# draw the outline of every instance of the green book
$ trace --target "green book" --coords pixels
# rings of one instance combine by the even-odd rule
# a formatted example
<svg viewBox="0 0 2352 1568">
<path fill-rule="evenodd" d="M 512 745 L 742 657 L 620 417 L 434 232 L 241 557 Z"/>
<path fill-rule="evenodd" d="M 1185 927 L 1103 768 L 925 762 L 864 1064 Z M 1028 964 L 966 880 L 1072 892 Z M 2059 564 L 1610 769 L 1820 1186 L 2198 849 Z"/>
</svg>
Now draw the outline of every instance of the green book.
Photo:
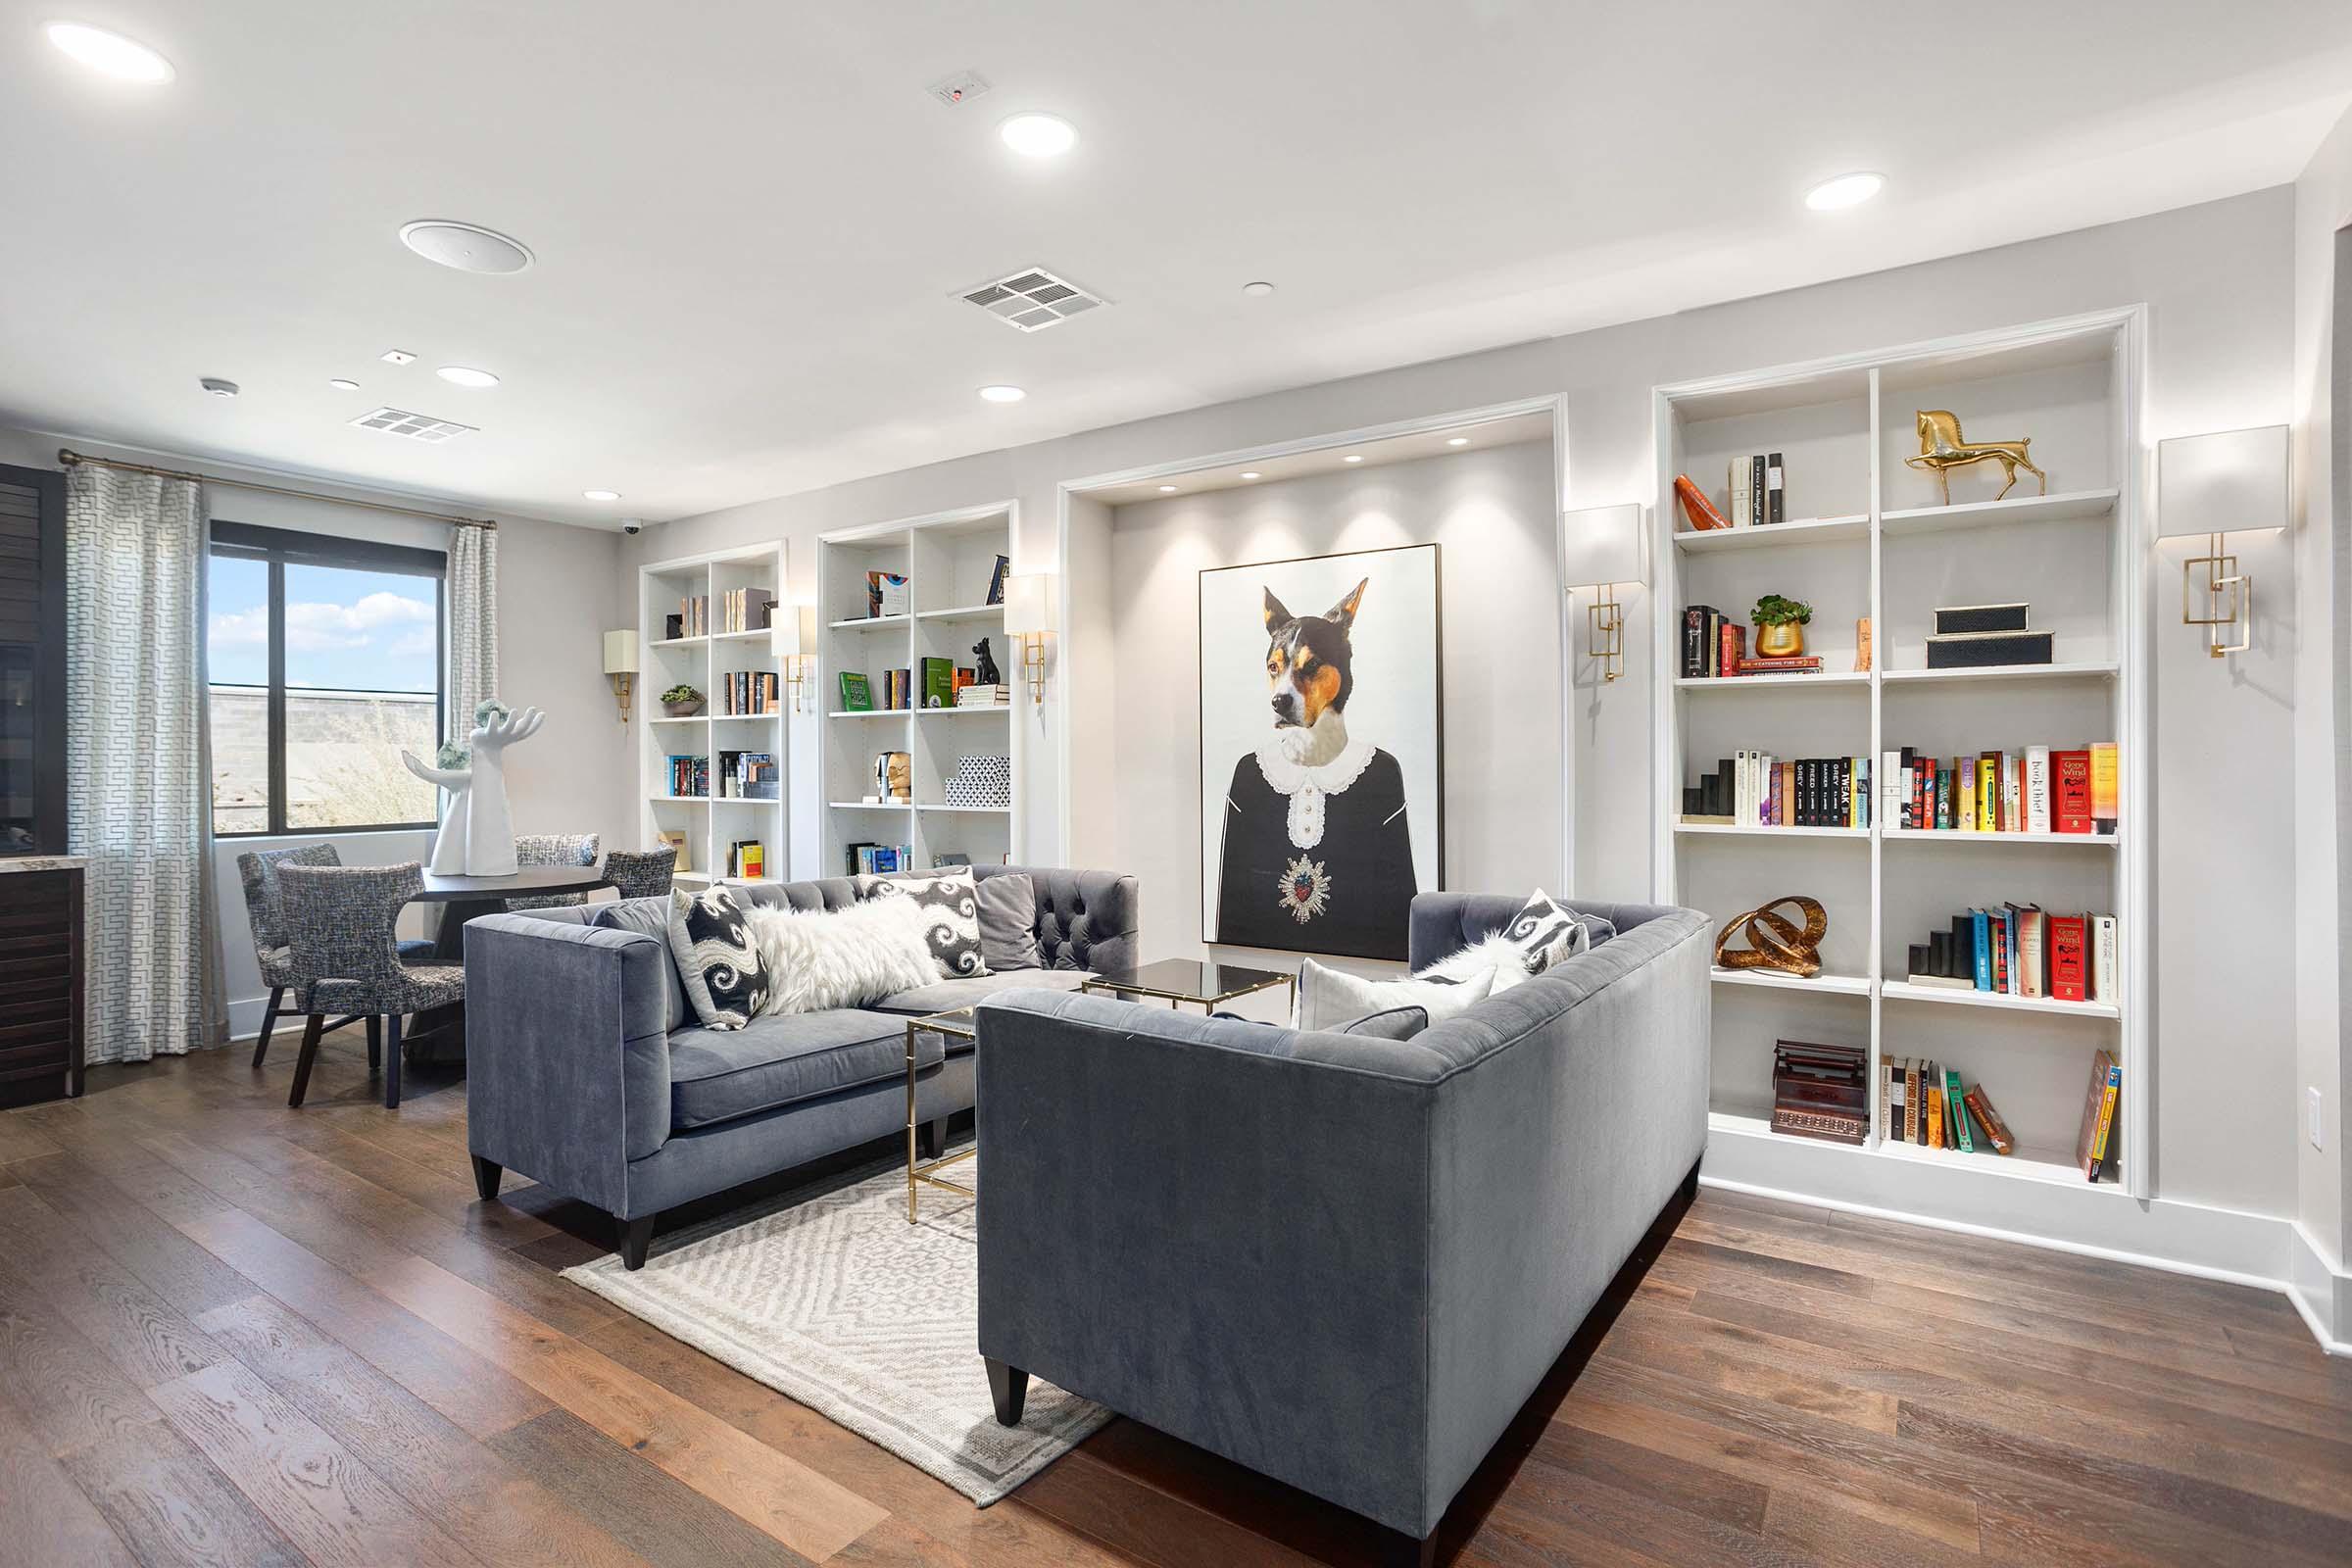
<svg viewBox="0 0 2352 1568">
<path fill-rule="evenodd" d="M 922 687 L 920 705 L 923 709 L 956 707 L 953 660 L 945 658 L 925 657 L 920 661 Z"/>
<path fill-rule="evenodd" d="M 1946 1068 L 1945 1077 L 1945 1102 L 1951 1113 L 1952 1133 L 1960 1152 L 1974 1152 L 1973 1144 L 1960 1077 L 1957 1071 Z"/>
<path fill-rule="evenodd" d="M 870 711 L 873 708 L 871 689 L 865 673 L 843 670 L 838 673 L 841 709 L 846 711 Z"/>
</svg>

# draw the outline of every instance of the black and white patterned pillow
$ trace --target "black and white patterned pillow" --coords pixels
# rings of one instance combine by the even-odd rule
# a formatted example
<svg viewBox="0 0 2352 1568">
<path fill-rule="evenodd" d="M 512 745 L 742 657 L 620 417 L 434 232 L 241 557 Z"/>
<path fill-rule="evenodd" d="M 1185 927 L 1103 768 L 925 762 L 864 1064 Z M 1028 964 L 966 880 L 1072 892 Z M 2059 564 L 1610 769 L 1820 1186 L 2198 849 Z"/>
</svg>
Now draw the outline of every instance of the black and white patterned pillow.
<svg viewBox="0 0 2352 1568">
<path fill-rule="evenodd" d="M 689 1001 L 704 1025 L 714 1030 L 739 1030 L 765 1008 L 771 979 L 744 912 L 728 887 L 718 884 L 699 894 L 675 889 L 667 928 L 668 943 Z"/>
<path fill-rule="evenodd" d="M 1587 927 L 1578 915 L 1538 889 L 1518 913 L 1498 933 L 1521 953 L 1530 974 L 1540 974 L 1561 960 L 1587 951 L 1592 941 Z"/>
<path fill-rule="evenodd" d="M 965 866 L 936 873 L 895 874 L 865 879 L 862 897 L 906 897 L 918 904 L 926 911 L 926 939 L 942 977 L 952 979 L 991 974 L 982 951 L 977 884 L 970 867 Z"/>
</svg>

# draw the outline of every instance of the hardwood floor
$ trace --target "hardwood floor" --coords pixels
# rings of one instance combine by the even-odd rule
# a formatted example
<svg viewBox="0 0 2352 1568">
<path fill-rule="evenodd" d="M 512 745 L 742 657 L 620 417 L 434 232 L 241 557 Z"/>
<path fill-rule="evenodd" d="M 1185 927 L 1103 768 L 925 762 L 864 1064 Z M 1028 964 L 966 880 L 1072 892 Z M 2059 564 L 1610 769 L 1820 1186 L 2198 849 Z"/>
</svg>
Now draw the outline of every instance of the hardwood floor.
<svg viewBox="0 0 2352 1568">
<path fill-rule="evenodd" d="M 575 1564 L 1270 1565 L 1372 1562 L 1395 1544 L 1352 1517 L 1131 1422 L 1118 1422 L 986 1511 L 874 1446 L 559 1279 L 555 1271 L 611 1249 L 607 1218 L 529 1185 L 477 1203 L 466 1163 L 463 1085 L 423 1073 L 397 1113 L 375 1102 L 354 1028 L 328 1038 L 305 1110 L 284 1107 L 291 1041 L 258 1073 L 240 1049 L 92 1072 L 83 1100 L 0 1114 L 0 1564 Z M 2352 1557 L 2352 1365 L 2328 1361 L 2280 1296 L 1781 1203 L 1703 1191 L 1548 1378 L 1447 1517 L 1438 1560 L 1468 1564 L 1999 1561 L 2343 1563 Z"/>
</svg>

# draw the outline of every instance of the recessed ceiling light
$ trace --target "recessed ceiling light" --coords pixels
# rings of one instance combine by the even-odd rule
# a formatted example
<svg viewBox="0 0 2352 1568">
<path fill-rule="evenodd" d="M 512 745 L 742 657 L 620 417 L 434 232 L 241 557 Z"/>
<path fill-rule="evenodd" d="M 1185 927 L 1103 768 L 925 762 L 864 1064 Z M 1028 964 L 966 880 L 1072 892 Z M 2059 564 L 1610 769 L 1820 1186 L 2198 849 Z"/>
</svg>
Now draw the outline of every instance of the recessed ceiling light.
<svg viewBox="0 0 2352 1568">
<path fill-rule="evenodd" d="M 620 493 L 610 489 L 589 489 L 582 492 L 583 498 L 591 501 L 602 502 L 613 502 L 621 499 Z"/>
<path fill-rule="evenodd" d="M 1026 112 L 1009 117 L 1000 124 L 1000 136 L 1014 151 L 1028 157 L 1040 158 L 1056 156 L 1070 150 L 1077 138 L 1076 131 L 1069 122 L 1054 115 L 1040 112 Z"/>
<path fill-rule="evenodd" d="M 1265 297 L 1275 293 L 1275 285 L 1268 281 L 1255 280 L 1245 283 L 1242 290 L 1247 297 Z"/>
<path fill-rule="evenodd" d="M 1261 477 L 1260 473 L 1253 470 L 1248 470 L 1242 472 L 1239 477 L 1245 480 L 1255 480 Z"/>
<path fill-rule="evenodd" d="M 1026 397 L 1024 389 L 1013 385 L 998 384 L 985 386 L 978 389 L 978 394 L 983 400 L 1001 404 L 1017 403 Z"/>
<path fill-rule="evenodd" d="M 1157 487 L 1160 493 L 1174 493 L 1178 490 L 1178 486 L 1171 484 L 1163 484 Z"/>
<path fill-rule="evenodd" d="M 1806 206 L 1815 211 L 1836 211 L 1856 206 L 1876 196 L 1885 185 L 1885 177 L 1878 172 L 1858 172 L 1830 178 L 1812 187 L 1805 195 Z"/>
<path fill-rule="evenodd" d="M 1349 454 L 1344 457 L 1343 462 L 1347 464 L 1360 464 L 1363 460 L 1362 456 L 1358 454 Z"/>
<path fill-rule="evenodd" d="M 397 366 L 403 366 L 413 363 L 416 357 L 413 352 L 396 349 L 385 351 L 380 357 L 381 362 Z"/>
<path fill-rule="evenodd" d="M 201 388 L 211 395 L 221 398 L 233 398 L 239 395 L 239 386 L 234 382 L 223 378 L 208 376 L 200 379 Z"/>
<path fill-rule="evenodd" d="M 478 368 L 457 366 L 446 366 L 438 368 L 436 372 L 442 379 L 461 386 L 472 388 L 489 388 L 499 385 L 499 379 L 495 374 Z"/>
<path fill-rule="evenodd" d="M 344 378 L 333 378 L 327 383 L 331 388 L 339 391 L 348 392 L 361 390 L 360 384 L 356 381 Z"/>
<path fill-rule="evenodd" d="M 1468 437 L 1459 435 L 1447 438 L 1446 444 L 1450 447 L 1461 447 L 1468 444 Z"/>
<path fill-rule="evenodd" d="M 528 248 L 513 238 L 478 225 L 448 220 L 416 220 L 403 225 L 398 232 L 402 241 L 410 250 L 429 261 L 463 271 L 490 274 L 516 273 L 532 265 L 534 258 Z"/>
<path fill-rule="evenodd" d="M 53 45 L 78 63 L 107 75 L 140 84 L 162 84 L 173 79 L 176 71 L 158 51 L 125 36 L 74 22 L 50 22 L 45 30 Z"/>
</svg>

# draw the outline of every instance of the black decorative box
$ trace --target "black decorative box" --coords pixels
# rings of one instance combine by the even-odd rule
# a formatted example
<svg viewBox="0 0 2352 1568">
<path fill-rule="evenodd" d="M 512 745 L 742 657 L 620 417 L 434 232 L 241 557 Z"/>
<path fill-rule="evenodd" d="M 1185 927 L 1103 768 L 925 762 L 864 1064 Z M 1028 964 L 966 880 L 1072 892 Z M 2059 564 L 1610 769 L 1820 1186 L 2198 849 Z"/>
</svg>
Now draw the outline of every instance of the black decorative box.
<svg viewBox="0 0 2352 1568">
<path fill-rule="evenodd" d="M 2053 662 L 2053 634 L 2048 631 L 1992 631 L 1929 637 L 1926 646 L 1928 669 L 1965 668 L 2017 664 L 2045 664 Z"/>
<path fill-rule="evenodd" d="M 2023 632 L 2028 629 L 2030 605 L 2017 604 L 1939 608 L 1935 611 L 1934 635 L 1944 636 L 1990 632 Z"/>
</svg>

